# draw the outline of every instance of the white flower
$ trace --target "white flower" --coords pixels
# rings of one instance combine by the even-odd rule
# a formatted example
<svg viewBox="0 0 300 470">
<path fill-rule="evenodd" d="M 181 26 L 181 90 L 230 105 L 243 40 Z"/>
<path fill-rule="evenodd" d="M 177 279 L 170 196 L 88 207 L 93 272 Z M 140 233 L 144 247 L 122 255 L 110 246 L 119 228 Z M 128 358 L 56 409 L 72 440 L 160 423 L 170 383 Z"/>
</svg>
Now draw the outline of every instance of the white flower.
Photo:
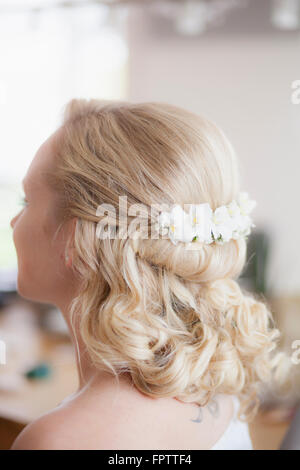
<svg viewBox="0 0 300 470">
<path fill-rule="evenodd" d="M 221 242 L 221 243 L 229 241 L 232 237 L 232 233 L 234 229 L 234 222 L 230 215 L 227 206 L 221 206 L 215 210 L 212 217 L 212 230 L 215 240 Z"/>
<path fill-rule="evenodd" d="M 245 222 L 244 217 L 241 213 L 240 207 L 239 206 L 235 200 L 233 200 L 227 207 L 229 215 L 230 215 L 232 223 L 232 238 L 235 239 L 239 238 L 240 234 L 240 231 L 244 230 L 245 226 Z"/>
<path fill-rule="evenodd" d="M 242 215 L 237 219 L 235 219 L 236 224 L 236 228 L 233 230 L 232 237 L 233 239 L 237 239 L 246 234 L 247 233 L 248 235 L 249 222 L 251 225 L 251 221 L 249 217 L 247 216 L 242 216 Z"/>
<path fill-rule="evenodd" d="M 233 223 L 233 227 L 232 238 L 235 239 L 249 235 L 251 227 L 255 226 L 252 221 L 248 214 L 249 214 L 256 205 L 256 201 L 250 200 L 247 193 L 243 192 L 238 195 L 238 204 L 234 199 L 228 206 L 228 211 L 231 216 Z"/>
<path fill-rule="evenodd" d="M 212 209 L 208 203 L 204 203 L 202 204 L 192 205 L 189 210 L 189 214 L 191 221 L 192 226 L 194 230 L 194 236 L 197 237 L 197 241 L 204 242 L 209 244 L 213 242 L 213 239 L 211 234 L 212 228 Z"/>
<path fill-rule="evenodd" d="M 241 213 L 240 208 L 236 201 L 234 200 L 227 206 L 229 215 L 234 218 L 240 216 Z"/>
<path fill-rule="evenodd" d="M 172 242 L 176 245 L 178 241 L 189 242 L 193 240 L 194 232 L 191 223 L 190 216 L 182 209 L 180 205 L 175 205 L 170 213 L 162 212 L 159 217 L 160 226 L 168 228 L 168 235 Z"/>
<path fill-rule="evenodd" d="M 256 205 L 257 204 L 256 201 L 252 200 L 250 200 L 247 192 L 240 192 L 238 196 L 238 203 L 242 215 L 248 215 L 253 209 Z"/>
<path fill-rule="evenodd" d="M 190 205 L 189 213 L 185 212 L 179 204 L 175 205 L 170 212 L 162 212 L 158 218 L 158 224 L 160 229 L 166 229 L 163 234 L 167 234 L 171 241 L 176 245 L 178 240 L 187 243 L 195 240 L 209 244 L 213 242 L 222 244 L 232 239 L 236 239 L 250 235 L 251 227 L 255 227 L 249 214 L 256 205 L 256 201 L 250 200 L 247 193 L 243 192 L 238 195 L 237 201 L 234 200 L 226 206 L 220 206 L 213 212 L 208 203 L 194 204 Z"/>
</svg>

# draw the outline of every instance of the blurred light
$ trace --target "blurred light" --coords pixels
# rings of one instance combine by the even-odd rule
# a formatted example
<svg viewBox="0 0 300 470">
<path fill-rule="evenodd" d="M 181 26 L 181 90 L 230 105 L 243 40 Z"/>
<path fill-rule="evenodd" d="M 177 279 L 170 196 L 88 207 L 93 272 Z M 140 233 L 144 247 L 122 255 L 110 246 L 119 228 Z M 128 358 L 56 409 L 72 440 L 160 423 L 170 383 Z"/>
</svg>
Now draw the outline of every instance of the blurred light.
<svg viewBox="0 0 300 470">
<path fill-rule="evenodd" d="M 207 3 L 201 0 L 196 2 L 187 0 L 182 6 L 182 9 L 179 14 L 177 19 L 175 21 L 175 29 L 179 32 L 183 34 L 192 35 L 206 31 L 207 15 Z"/>
<path fill-rule="evenodd" d="M 280 29 L 287 30 L 297 30 L 300 25 L 300 4 L 299 0 L 272 0 L 271 20 L 272 24 L 276 27 Z"/>
<path fill-rule="evenodd" d="M 183 0 L 175 2 L 172 0 L 165 0 L 162 2 L 154 2 L 151 6 L 153 11 L 171 21 L 176 31 L 181 34 L 190 36 L 204 33 L 209 26 L 214 25 L 218 25 L 223 22 L 228 14 L 233 10 L 237 8 L 245 8 L 248 4 L 249 0 Z"/>
<path fill-rule="evenodd" d="M 101 64 L 102 71 L 107 70 L 112 70 L 117 69 L 124 65 L 128 57 L 128 47 L 125 41 L 118 31 L 108 26 L 106 26 L 100 30 L 97 36 L 86 39 L 84 46 L 89 48 L 89 61 L 91 56 L 94 56 Z M 84 59 L 82 59 L 82 64 L 84 64 Z M 88 67 L 88 63 L 86 63 L 86 67 Z"/>
</svg>

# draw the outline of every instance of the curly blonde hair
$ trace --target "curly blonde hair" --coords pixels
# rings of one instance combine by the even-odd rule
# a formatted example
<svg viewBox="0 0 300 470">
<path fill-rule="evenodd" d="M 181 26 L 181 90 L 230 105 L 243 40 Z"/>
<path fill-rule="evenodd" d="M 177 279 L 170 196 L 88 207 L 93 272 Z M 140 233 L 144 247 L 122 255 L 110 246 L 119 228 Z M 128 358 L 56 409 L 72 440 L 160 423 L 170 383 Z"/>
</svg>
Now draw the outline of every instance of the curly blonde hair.
<svg viewBox="0 0 300 470">
<path fill-rule="evenodd" d="M 80 293 L 73 299 L 70 310 L 71 320 L 79 319 L 79 332 L 94 365 L 115 375 L 129 373 L 135 386 L 144 394 L 153 397 L 173 397 L 184 402 L 194 402 L 204 406 L 214 395 L 221 393 L 238 395 L 241 402 L 239 417 L 249 421 L 258 409 L 260 385 L 275 379 L 283 383 L 287 368 L 283 366 L 284 354 L 275 350 L 280 333 L 275 327 L 267 302 L 255 295 L 242 290 L 237 281 L 246 261 L 246 239 L 232 240 L 223 245 L 198 243 L 197 250 L 188 252 L 180 241 L 175 247 L 169 239 L 124 238 L 120 237 L 101 239 L 95 234 L 99 218 L 96 214 L 97 206 L 104 203 L 118 208 L 119 196 L 127 196 L 128 205 L 141 203 L 148 207 L 152 204 L 197 204 L 208 202 L 212 208 L 227 204 L 237 197 L 239 190 L 239 168 L 233 148 L 221 130 L 207 120 L 191 112 L 169 104 L 151 102 L 134 104 L 125 101 L 73 99 L 65 106 L 60 136 L 57 140 L 55 172 L 48 179 L 60 196 L 59 210 L 63 221 L 76 217 L 76 226 L 73 240 L 73 268 L 83 281 Z M 132 222 L 137 218 L 133 216 L 127 219 Z"/>
</svg>

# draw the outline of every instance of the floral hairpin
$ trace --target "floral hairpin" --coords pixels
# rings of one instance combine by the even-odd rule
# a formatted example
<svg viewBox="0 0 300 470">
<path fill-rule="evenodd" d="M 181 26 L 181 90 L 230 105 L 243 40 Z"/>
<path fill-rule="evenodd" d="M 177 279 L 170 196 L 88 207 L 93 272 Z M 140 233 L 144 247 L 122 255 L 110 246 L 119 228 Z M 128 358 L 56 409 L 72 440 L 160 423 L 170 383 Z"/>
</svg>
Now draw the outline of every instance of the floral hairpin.
<svg viewBox="0 0 300 470">
<path fill-rule="evenodd" d="M 249 199 L 248 193 L 240 192 L 238 197 L 227 205 L 218 207 L 214 212 L 208 203 L 190 205 L 189 213 L 185 212 L 180 205 L 176 204 L 170 212 L 161 212 L 158 217 L 158 226 L 161 234 L 163 229 L 168 229 L 167 234 L 175 246 L 179 240 L 185 243 L 199 241 L 208 244 L 215 243 L 222 244 L 232 239 L 236 239 L 248 236 L 251 231 L 251 227 L 255 227 L 249 215 L 256 205 L 256 201 Z"/>
</svg>

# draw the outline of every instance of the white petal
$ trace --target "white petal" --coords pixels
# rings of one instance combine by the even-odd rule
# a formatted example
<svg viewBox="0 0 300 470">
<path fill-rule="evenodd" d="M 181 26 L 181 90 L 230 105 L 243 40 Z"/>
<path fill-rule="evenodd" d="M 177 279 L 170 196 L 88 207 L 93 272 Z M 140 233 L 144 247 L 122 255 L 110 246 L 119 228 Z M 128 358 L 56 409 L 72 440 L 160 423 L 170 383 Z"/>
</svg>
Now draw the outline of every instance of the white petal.
<svg viewBox="0 0 300 470">
<path fill-rule="evenodd" d="M 246 215 L 250 213 L 256 205 L 257 204 L 255 200 L 250 200 L 248 193 L 244 192 L 241 192 L 238 197 L 238 203 L 240 207 L 241 211 L 242 214 Z"/>
<path fill-rule="evenodd" d="M 219 224 L 230 223 L 230 216 L 228 210 L 229 209 L 225 206 L 221 206 L 215 210 L 212 219 L 213 219 L 213 223 L 217 225 Z"/>
<path fill-rule="evenodd" d="M 171 212 L 171 219 L 173 219 L 173 221 L 181 221 L 184 217 L 186 213 L 185 212 L 180 205 L 175 205 L 177 206 L 174 206 Z"/>
<path fill-rule="evenodd" d="M 236 201 L 234 200 L 226 207 L 228 207 L 228 211 L 230 216 L 233 217 L 239 216 L 240 214 L 240 209 Z"/>
</svg>

